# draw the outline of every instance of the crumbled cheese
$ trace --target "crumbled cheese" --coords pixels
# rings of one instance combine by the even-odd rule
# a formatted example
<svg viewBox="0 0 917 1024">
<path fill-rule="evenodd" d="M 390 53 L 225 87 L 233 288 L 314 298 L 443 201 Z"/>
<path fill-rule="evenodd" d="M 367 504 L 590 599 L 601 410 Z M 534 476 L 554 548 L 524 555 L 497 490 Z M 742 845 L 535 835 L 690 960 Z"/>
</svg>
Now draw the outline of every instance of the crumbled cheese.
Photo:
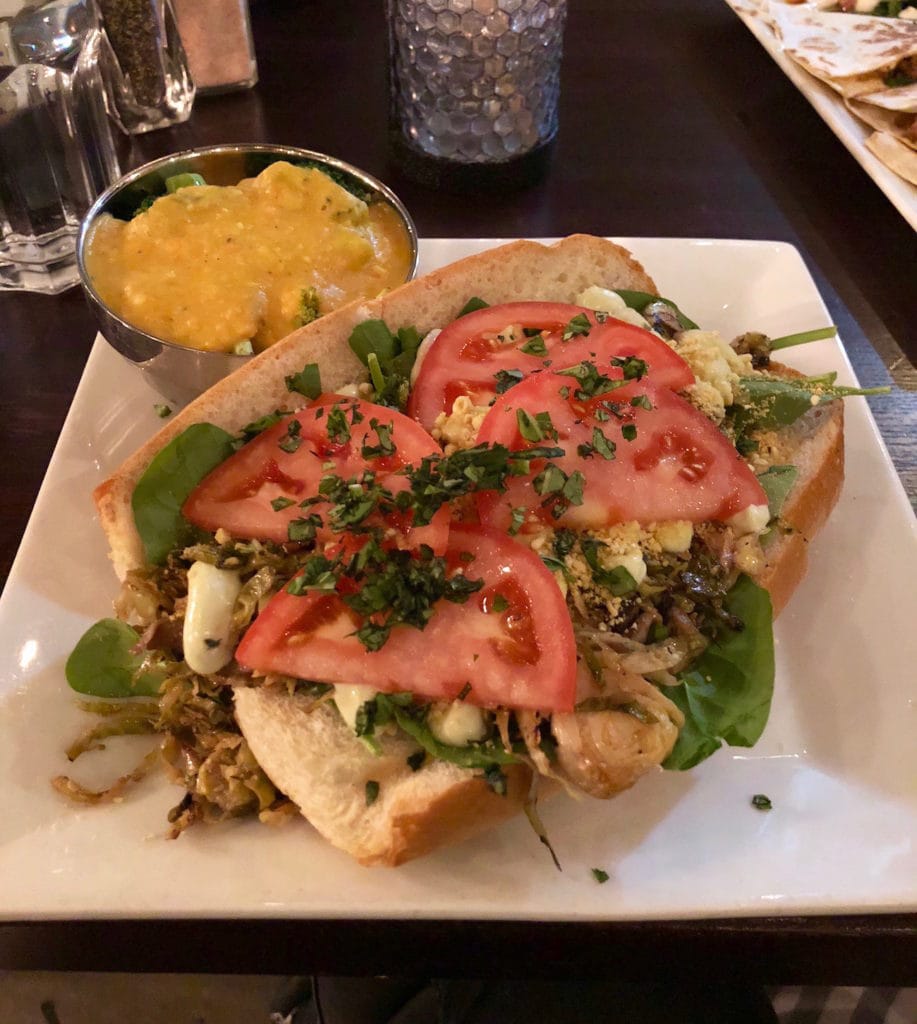
<svg viewBox="0 0 917 1024">
<path fill-rule="evenodd" d="M 738 386 L 740 376 L 746 376 L 752 373 L 751 355 L 738 355 L 716 331 L 688 330 L 682 332 L 670 343 L 675 350 L 689 365 L 698 382 L 686 391 L 690 401 L 711 418 L 721 421 L 725 407 L 734 403 L 735 397 L 734 389 Z M 714 391 L 718 394 L 719 398 L 714 398 Z"/>
<path fill-rule="evenodd" d="M 689 521 L 681 520 L 652 524 L 649 530 L 654 536 L 662 551 L 668 553 L 682 554 L 688 551 L 693 539 L 693 524 Z"/>
<path fill-rule="evenodd" d="M 476 406 L 468 396 L 460 396 L 454 401 L 451 414 L 440 413 L 435 420 L 431 433 L 434 439 L 443 445 L 446 454 L 450 454 L 456 450 L 473 447 L 482 423 L 489 410 L 488 406 Z"/>
<path fill-rule="evenodd" d="M 438 328 L 434 328 L 427 333 L 420 343 L 418 347 L 414 362 L 410 376 L 410 384 L 412 387 L 415 385 L 424 361 L 433 343 L 442 331 Z"/>
<path fill-rule="evenodd" d="M 640 313 L 628 307 L 619 294 L 611 290 L 594 285 L 587 288 L 576 296 L 575 303 L 591 309 L 608 313 L 615 318 L 647 329 L 651 326 Z"/>
<path fill-rule="evenodd" d="M 770 519 L 769 508 L 767 504 L 754 504 L 748 506 L 728 519 L 726 524 L 734 530 L 737 535 L 753 534 L 757 535 L 765 530 Z"/>
</svg>

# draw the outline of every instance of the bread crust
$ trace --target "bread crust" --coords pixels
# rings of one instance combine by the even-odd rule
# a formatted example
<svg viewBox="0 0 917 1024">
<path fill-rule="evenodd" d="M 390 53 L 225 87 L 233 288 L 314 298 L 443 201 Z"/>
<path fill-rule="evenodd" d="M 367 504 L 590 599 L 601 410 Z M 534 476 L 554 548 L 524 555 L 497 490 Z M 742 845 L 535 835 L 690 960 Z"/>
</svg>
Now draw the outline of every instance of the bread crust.
<svg viewBox="0 0 917 1024">
<path fill-rule="evenodd" d="M 278 789 L 287 795 L 327 841 L 351 854 L 361 864 L 393 867 L 443 846 L 454 845 L 519 813 L 527 798 L 533 777 L 530 769 L 522 764 L 505 767 L 506 795 L 495 794 L 480 773 L 432 760 L 414 772 L 406 759 L 421 748 L 402 735 L 381 736 L 382 754 L 373 754 L 344 723 L 336 709 L 327 703 L 315 708 L 310 698 L 275 687 L 237 687 L 235 691 L 235 716 L 256 759 Z M 378 782 L 378 797 L 367 806 L 366 782 Z"/>
<path fill-rule="evenodd" d="M 190 424 L 209 421 L 234 434 L 268 410 L 301 404 L 285 387 L 283 378 L 317 361 L 326 391 L 365 379 L 366 373 L 346 343 L 354 325 L 368 318 L 383 318 L 392 329 L 413 324 L 423 333 L 449 321 L 472 294 L 492 304 L 521 298 L 568 302 L 589 285 L 657 292 L 654 282 L 628 252 L 603 239 L 577 234 L 549 247 L 523 240 L 465 259 L 407 284 L 375 301 L 353 303 L 292 334 L 191 403 L 96 490 L 94 497 L 118 576 L 143 564 L 143 549 L 133 521 L 131 498 L 136 483 L 155 455 Z M 532 772 L 525 764 L 507 767 L 507 795 L 497 796 L 478 773 L 435 760 L 414 772 L 406 758 L 420 748 L 405 736 L 384 736 L 382 756 L 372 754 L 329 704 L 311 709 L 309 700 L 278 687 L 237 687 L 235 691 L 236 718 L 256 758 L 278 789 L 286 794 L 325 838 L 365 865 L 395 866 L 445 845 L 452 845 L 517 814 L 523 808 L 532 784 Z M 793 460 L 801 470 L 781 518 L 790 529 L 767 547 L 767 563 L 757 582 L 769 589 L 776 614 L 782 609 L 806 571 L 806 548 L 836 502 L 843 479 L 843 411 L 840 401 L 809 412 L 801 423 Z M 366 782 L 379 782 L 379 798 L 367 805 Z M 794 374 L 775 365 L 774 372 Z"/>
</svg>

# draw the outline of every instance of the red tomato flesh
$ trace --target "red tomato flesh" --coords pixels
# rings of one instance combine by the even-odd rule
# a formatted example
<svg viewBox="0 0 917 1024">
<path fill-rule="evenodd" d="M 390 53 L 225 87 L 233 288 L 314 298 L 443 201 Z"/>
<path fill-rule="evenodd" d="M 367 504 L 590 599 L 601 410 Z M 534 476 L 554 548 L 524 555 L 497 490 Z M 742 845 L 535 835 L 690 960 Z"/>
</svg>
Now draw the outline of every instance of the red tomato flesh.
<svg viewBox="0 0 917 1024">
<path fill-rule="evenodd" d="M 330 473 L 349 479 L 371 469 L 378 483 L 394 492 L 407 488 L 408 482 L 398 471 L 441 449 L 419 424 L 393 409 L 360 400 L 326 395 L 260 434 L 215 469 L 192 491 L 181 510 L 189 521 L 208 530 L 226 529 L 233 537 L 287 542 L 289 522 L 316 513 L 325 521 L 329 505 L 322 503 L 301 508 L 300 501 L 318 494 L 320 479 Z M 414 530 L 402 514 L 384 522 L 371 518 L 369 523 L 395 529 L 394 543 L 399 547 L 414 548 L 426 543 L 439 555 L 445 550 L 448 532 L 449 510 L 443 507 L 429 525 Z M 392 454 L 368 459 L 361 454 L 362 446 L 379 446 L 380 440 L 370 422 L 391 426 Z M 336 407 L 343 412 L 350 435 L 348 440 L 329 434 L 329 413 Z M 291 438 L 290 430 L 293 423 L 299 424 L 299 446 L 289 452 L 280 446 Z M 292 503 L 278 510 L 271 506 L 278 499 L 291 499 Z M 339 537 L 326 525 L 319 533 L 322 538 Z"/>
<path fill-rule="evenodd" d="M 484 586 L 462 605 L 440 600 L 424 631 L 405 625 L 395 626 L 384 646 L 370 653 L 353 634 L 362 622 L 336 593 L 309 593 L 297 597 L 284 590 L 275 596 L 249 629 L 235 653 L 237 661 L 246 668 L 335 684 L 366 685 L 384 693 L 407 691 L 430 700 L 453 701 L 471 684 L 464 701 L 484 708 L 504 707 L 557 712 L 572 710 L 575 697 L 576 649 L 571 621 L 559 586 L 537 555 L 504 534 L 453 524 L 446 556 L 448 563 L 472 579 L 484 579 Z"/>
<path fill-rule="evenodd" d="M 532 481 L 545 466 L 545 459 L 534 459 L 528 475 L 511 478 L 506 493 L 486 492 L 478 495 L 478 509 L 483 525 L 505 529 L 510 525 L 512 508 L 524 507 L 535 520 L 581 529 L 596 529 L 620 522 L 636 521 L 642 524 L 674 520 L 723 521 L 752 504 L 766 504 L 767 499 L 756 477 L 730 442 L 710 420 L 678 395 L 643 378 L 594 398 L 577 400 L 578 380 L 569 376 L 547 372 L 527 379 L 499 398 L 483 422 L 477 442 L 500 443 L 515 451 L 535 445 L 521 437 L 517 415 L 519 408 L 533 416 L 546 411 L 559 437 L 536 442 L 563 448 L 566 454 L 552 461 L 569 475 L 579 470 L 585 478 L 582 505 L 571 505 L 556 519 L 552 510 L 560 511 L 556 498 L 537 493 Z M 614 457 L 609 460 L 596 451 L 586 457 L 578 452 L 580 445 L 592 445 L 596 427 L 614 447 Z M 633 399 L 650 404 L 651 408 L 630 404 Z M 633 429 L 637 432 L 631 441 L 625 435 Z"/>
<path fill-rule="evenodd" d="M 525 374 L 545 370 L 546 360 L 555 370 L 587 360 L 606 365 L 612 357 L 635 356 L 648 364 L 648 377 L 661 386 L 681 391 L 695 382 L 688 364 L 657 336 L 642 328 L 610 317 L 600 324 L 594 312 L 576 305 L 533 301 L 498 305 L 470 313 L 449 324 L 438 336 L 424 359 L 410 397 L 407 412 L 430 430 L 440 412 L 450 413 L 456 397 L 467 395 L 478 405 L 487 405 L 496 395 L 495 373 L 517 369 Z M 524 329 L 541 330 L 546 354 L 535 354 L 520 350 L 533 340 L 524 335 Z M 589 333 L 562 340 L 571 320 L 583 314 L 590 323 Z M 509 327 L 515 327 L 516 340 L 507 340 Z"/>
</svg>

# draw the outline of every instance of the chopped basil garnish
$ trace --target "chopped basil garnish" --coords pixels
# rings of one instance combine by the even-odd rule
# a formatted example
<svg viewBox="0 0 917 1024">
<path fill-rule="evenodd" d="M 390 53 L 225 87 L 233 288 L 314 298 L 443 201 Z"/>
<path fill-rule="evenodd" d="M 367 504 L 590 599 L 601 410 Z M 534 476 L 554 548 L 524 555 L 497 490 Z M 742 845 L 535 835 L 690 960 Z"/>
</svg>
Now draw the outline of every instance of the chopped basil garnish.
<svg viewBox="0 0 917 1024">
<path fill-rule="evenodd" d="M 614 442 L 608 440 L 600 427 L 595 427 L 593 431 L 591 443 L 585 443 L 578 445 L 577 450 L 579 455 L 584 458 L 590 458 L 595 454 L 597 454 L 607 461 L 613 460 L 615 457 L 616 446 Z"/>
<path fill-rule="evenodd" d="M 547 349 L 542 334 L 536 334 L 528 339 L 523 345 L 519 346 L 520 351 L 530 355 L 543 356 L 547 355 Z"/>
<path fill-rule="evenodd" d="M 751 804 L 757 809 L 763 811 L 768 811 L 772 809 L 772 802 L 769 797 L 763 794 L 755 794 L 751 799 Z"/>
<path fill-rule="evenodd" d="M 503 394 L 523 379 L 524 375 L 523 371 L 516 369 L 500 370 L 494 376 L 496 387 L 495 389 L 497 394 Z"/>
<path fill-rule="evenodd" d="M 577 336 L 586 336 L 591 332 L 592 325 L 588 317 L 583 313 L 578 313 L 569 322 L 563 332 L 562 337 L 562 341 L 566 342 Z"/>
<path fill-rule="evenodd" d="M 636 439 L 637 435 L 637 428 L 635 424 L 629 423 L 623 425 L 621 429 L 622 435 L 626 441 L 632 441 Z"/>
<path fill-rule="evenodd" d="M 533 442 L 539 442 L 546 439 L 556 440 L 558 435 L 552 423 L 550 415 L 547 411 L 536 413 L 534 417 L 525 410 L 520 408 L 516 413 L 517 424 L 521 436 L 526 440 Z"/>
<path fill-rule="evenodd" d="M 367 780 L 365 784 L 365 798 L 366 806 L 368 807 L 375 803 L 378 798 L 380 791 L 380 785 L 378 781 L 374 780 Z"/>
<path fill-rule="evenodd" d="M 310 399 L 317 399 L 322 392 L 322 387 L 319 369 L 317 363 L 310 363 L 305 365 L 301 372 L 284 377 L 287 391 L 298 393 Z"/>
<path fill-rule="evenodd" d="M 327 418 L 327 435 L 329 440 L 336 444 L 345 444 L 350 441 L 351 435 L 350 425 L 348 422 L 343 407 L 339 405 L 335 405 L 328 413 Z"/>
<path fill-rule="evenodd" d="M 301 429 L 300 421 L 293 419 L 288 424 L 286 436 L 277 444 L 283 451 L 289 454 L 295 453 L 302 444 L 302 439 L 300 435 Z"/>
<path fill-rule="evenodd" d="M 608 881 L 610 876 L 605 870 L 598 868 L 591 869 L 591 873 L 596 882 L 603 884 Z"/>
</svg>

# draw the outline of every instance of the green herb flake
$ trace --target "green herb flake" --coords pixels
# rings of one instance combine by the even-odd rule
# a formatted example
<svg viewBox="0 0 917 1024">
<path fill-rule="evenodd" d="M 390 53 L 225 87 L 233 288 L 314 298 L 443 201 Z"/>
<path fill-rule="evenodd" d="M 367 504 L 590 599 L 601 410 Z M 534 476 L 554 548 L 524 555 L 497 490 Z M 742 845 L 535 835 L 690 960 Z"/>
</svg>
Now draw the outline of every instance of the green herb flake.
<svg viewBox="0 0 917 1024">
<path fill-rule="evenodd" d="M 592 876 L 598 884 L 602 884 L 606 883 L 610 877 L 608 873 L 604 870 L 599 868 L 592 868 L 591 871 Z"/>
<path fill-rule="evenodd" d="M 628 441 L 632 441 L 636 439 L 637 435 L 637 428 L 635 424 L 629 423 L 622 426 L 621 430 L 623 438 Z"/>
<path fill-rule="evenodd" d="M 563 332 L 562 337 L 562 341 L 566 342 L 577 336 L 586 336 L 591 332 L 592 325 L 588 317 L 583 313 L 579 313 L 570 320 Z"/>
<path fill-rule="evenodd" d="M 365 799 L 367 808 L 375 803 L 379 796 L 380 790 L 380 785 L 378 781 L 372 780 L 367 780 L 365 784 Z"/>
<path fill-rule="evenodd" d="M 500 370 L 494 376 L 496 384 L 495 390 L 497 394 L 503 394 L 522 380 L 524 376 L 523 371 L 518 369 L 511 369 L 509 370 Z"/>
<path fill-rule="evenodd" d="M 547 355 L 547 348 L 545 344 L 543 336 L 539 333 L 529 338 L 523 345 L 519 346 L 520 351 L 530 355 L 539 356 L 543 356 Z"/>
<path fill-rule="evenodd" d="M 628 356 L 626 357 L 614 357 L 611 361 L 611 365 L 622 369 L 625 380 L 641 380 L 647 373 L 649 368 L 646 362 L 634 356 Z"/>
<path fill-rule="evenodd" d="M 171 407 L 165 404 L 155 404 L 153 408 L 158 417 L 164 419 L 171 415 L 172 411 Z"/>
<path fill-rule="evenodd" d="M 322 387 L 318 363 L 309 363 L 304 366 L 303 370 L 295 374 L 284 376 L 287 391 L 298 393 L 312 400 L 317 399 L 322 392 Z"/>
<path fill-rule="evenodd" d="M 521 528 L 524 524 L 526 517 L 527 509 L 523 506 L 513 507 L 511 514 L 511 521 L 507 531 L 510 536 L 516 536 Z"/>
<path fill-rule="evenodd" d="M 498 594 L 494 596 L 494 597 L 491 603 L 491 610 L 496 613 L 501 613 L 505 611 L 510 607 L 509 602 L 505 596 Z"/>
<path fill-rule="evenodd" d="M 773 806 L 770 798 L 763 794 L 755 794 L 751 799 L 752 806 L 761 811 L 767 811 L 771 810 Z"/>
<path fill-rule="evenodd" d="M 578 445 L 577 451 L 580 456 L 584 458 L 590 458 L 596 453 L 608 462 L 615 458 L 616 446 L 614 442 L 610 441 L 599 427 L 595 427 L 593 431 L 591 443 L 585 443 Z"/>
<path fill-rule="evenodd" d="M 307 517 L 295 519 L 289 522 L 288 527 L 288 537 L 289 541 L 299 543 L 310 543 L 315 539 L 317 531 L 322 526 L 322 520 L 318 515 L 313 514 Z"/>
<path fill-rule="evenodd" d="M 379 422 L 376 418 L 371 418 L 370 423 L 370 429 L 375 432 L 378 442 L 375 446 L 364 442 L 361 451 L 363 458 L 368 460 L 395 455 L 396 447 L 392 439 L 393 423 L 384 424 Z"/>
<path fill-rule="evenodd" d="M 557 439 L 557 432 L 554 427 L 549 413 L 545 411 L 537 413 L 533 416 L 521 408 L 516 411 L 516 416 L 519 433 L 525 440 L 536 443 L 546 439 Z"/>
<path fill-rule="evenodd" d="M 285 452 L 289 454 L 293 454 L 298 450 L 302 443 L 300 422 L 293 418 L 288 425 L 286 435 L 278 442 L 278 446 Z"/>
<path fill-rule="evenodd" d="M 644 395 L 634 396 L 630 401 L 630 406 L 637 408 L 642 408 L 650 412 L 653 408 L 651 401 L 647 395 L 643 394 Z"/>
<path fill-rule="evenodd" d="M 274 511 L 281 511 L 284 509 L 289 507 L 295 503 L 294 499 L 285 496 L 281 496 L 271 500 L 271 506 Z"/>
<path fill-rule="evenodd" d="M 350 425 L 347 420 L 344 409 L 341 405 L 336 405 L 328 412 L 327 419 L 327 435 L 330 441 L 334 443 L 343 445 L 350 441 L 351 435 Z"/>
</svg>

